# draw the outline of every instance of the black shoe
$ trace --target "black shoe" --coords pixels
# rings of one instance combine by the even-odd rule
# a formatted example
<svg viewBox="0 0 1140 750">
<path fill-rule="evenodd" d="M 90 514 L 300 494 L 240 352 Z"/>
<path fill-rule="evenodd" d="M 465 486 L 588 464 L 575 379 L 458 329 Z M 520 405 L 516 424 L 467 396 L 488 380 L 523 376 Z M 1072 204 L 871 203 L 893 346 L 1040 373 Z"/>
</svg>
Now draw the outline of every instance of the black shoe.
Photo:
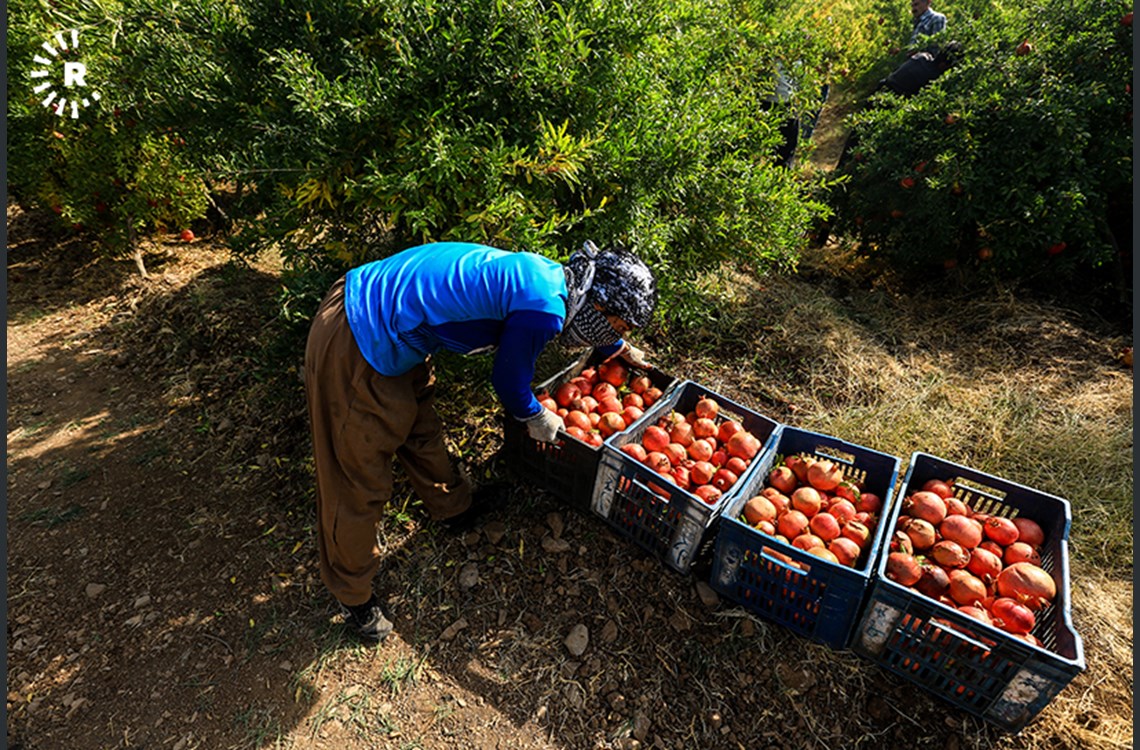
<svg viewBox="0 0 1140 750">
<path fill-rule="evenodd" d="M 341 612 L 343 614 L 346 626 L 351 630 L 362 640 L 369 643 L 380 643 L 392 632 L 393 624 L 374 593 L 369 601 L 361 605 L 351 606 L 340 604 Z"/>
<path fill-rule="evenodd" d="M 471 530 L 488 513 L 505 506 L 509 498 L 509 485 L 505 483 L 496 483 L 479 488 L 473 493 L 471 505 L 464 511 L 454 516 L 438 521 L 441 527 L 452 533 L 464 533 Z"/>
</svg>

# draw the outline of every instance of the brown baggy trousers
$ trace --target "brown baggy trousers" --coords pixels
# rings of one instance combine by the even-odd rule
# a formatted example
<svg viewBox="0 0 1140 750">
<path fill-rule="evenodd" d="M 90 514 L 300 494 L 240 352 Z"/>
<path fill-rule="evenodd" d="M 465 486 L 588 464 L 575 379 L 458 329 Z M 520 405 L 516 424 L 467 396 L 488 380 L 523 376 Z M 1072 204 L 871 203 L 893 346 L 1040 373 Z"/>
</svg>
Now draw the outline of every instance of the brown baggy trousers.
<svg viewBox="0 0 1140 750">
<path fill-rule="evenodd" d="M 398 456 L 412 486 L 432 518 L 438 521 L 459 514 L 471 505 L 471 487 L 466 478 L 454 470 L 443 440 L 442 425 L 433 407 L 434 379 L 427 361 L 400 377 L 381 376 L 362 356 L 347 321 L 344 305 L 344 277 L 331 288 L 318 310 L 311 327 L 305 353 L 305 384 L 313 443 L 317 485 L 318 539 L 321 578 L 333 595 L 345 605 L 358 605 L 370 600 L 373 578 L 381 563 L 375 528 L 393 492 L 392 457 Z"/>
</svg>

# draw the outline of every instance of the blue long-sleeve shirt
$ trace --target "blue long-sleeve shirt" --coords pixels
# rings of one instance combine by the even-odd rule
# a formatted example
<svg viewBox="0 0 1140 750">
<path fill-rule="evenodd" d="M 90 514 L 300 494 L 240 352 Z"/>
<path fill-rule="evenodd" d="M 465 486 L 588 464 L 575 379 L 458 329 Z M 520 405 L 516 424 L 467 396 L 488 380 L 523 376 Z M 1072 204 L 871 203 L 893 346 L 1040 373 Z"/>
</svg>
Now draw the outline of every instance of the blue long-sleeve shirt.
<svg viewBox="0 0 1140 750">
<path fill-rule="evenodd" d="M 392 376 L 403 374 L 440 349 L 466 354 L 495 352 L 491 383 L 507 411 L 519 420 L 532 417 L 542 409 L 531 390 L 536 360 L 546 344 L 561 332 L 566 315 L 567 291 L 561 264 L 533 253 L 505 251 L 472 243 L 431 243 L 355 268 L 346 275 L 345 306 L 349 325 L 366 361 L 381 374 Z M 620 350 L 623 341 L 601 352 L 604 356 Z"/>
</svg>

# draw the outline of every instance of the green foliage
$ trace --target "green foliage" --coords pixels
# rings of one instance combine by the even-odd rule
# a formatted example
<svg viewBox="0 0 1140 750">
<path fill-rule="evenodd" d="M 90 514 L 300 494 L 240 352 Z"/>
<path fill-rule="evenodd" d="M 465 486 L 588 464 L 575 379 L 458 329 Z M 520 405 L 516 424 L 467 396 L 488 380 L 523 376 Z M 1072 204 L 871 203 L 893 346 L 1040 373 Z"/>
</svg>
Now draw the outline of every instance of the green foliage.
<svg viewBox="0 0 1140 750">
<path fill-rule="evenodd" d="M 806 226 L 824 207 L 808 198 L 807 186 L 769 160 L 784 110 L 762 110 L 774 87 L 773 39 L 785 39 L 784 56 L 811 72 L 800 92 L 818 91 L 823 48 L 800 35 L 777 31 L 771 11 L 745 3 L 699 0 L 680 2 L 601 3 L 584 0 L 547 4 L 531 0 L 279 3 L 253 0 L 243 3 L 248 27 L 226 49 L 233 66 L 248 65 L 244 78 L 254 82 L 244 116 L 262 163 L 276 165 L 256 181 L 267 220 L 245 227 L 235 239 L 244 253 L 275 243 L 300 279 L 380 257 L 410 245 L 433 240 L 475 241 L 563 257 L 585 238 L 634 245 L 662 274 L 663 312 L 680 309 L 698 274 L 729 260 L 759 268 L 792 267 Z M 806 110 L 809 94 L 803 92 L 792 105 Z"/>
<path fill-rule="evenodd" d="M 950 24 L 944 36 L 965 44 L 965 60 L 908 100 L 883 91 L 873 97 L 870 106 L 851 119 L 858 140 L 847 172 L 849 179 L 832 193 L 843 228 L 861 239 L 869 252 L 882 254 L 897 264 L 911 267 L 969 265 L 1005 278 L 1059 278 L 1116 261 L 1117 253 L 1109 221 L 1130 211 L 1132 190 L 1131 121 L 1132 29 L 1120 21 L 1130 8 L 1119 0 L 1048 0 L 1012 9 L 978 2 L 946 8 Z M 1033 45 L 1027 55 L 1016 52 L 1023 40 Z"/>
<path fill-rule="evenodd" d="M 910 36 L 911 20 L 908 3 L 897 0 L 819 0 L 818 2 L 780 3 L 781 26 L 794 33 L 808 36 L 822 51 L 822 58 L 827 79 L 833 82 L 858 78 L 882 64 L 888 51 L 902 46 Z"/>
<path fill-rule="evenodd" d="M 829 209 L 813 197 L 821 185 L 771 163 L 783 121 L 816 111 L 822 85 L 867 69 L 906 30 L 906 9 L 891 0 L 837 0 L 790 4 L 769 0 L 653 0 L 540 2 L 536 0 L 305 0 L 211 0 L 180 5 L 159 0 L 19 2 L 10 9 L 9 62 L 14 81 L 26 81 L 36 47 L 55 30 L 79 29 L 84 58 L 103 100 L 79 120 L 54 117 L 32 96 L 9 97 L 11 189 L 25 203 L 57 207 L 66 224 L 92 228 L 111 249 L 127 248 L 141 232 L 182 227 L 202 217 L 220 188 L 235 188 L 244 202 L 228 208 L 239 224 L 230 244 L 240 256 L 275 246 L 290 267 L 283 303 L 287 319 L 301 327 L 331 278 L 351 266 L 426 240 L 471 240 L 563 257 L 586 238 L 635 246 L 660 272 L 662 292 L 661 321 L 705 324 L 715 320 L 707 291 L 707 274 L 733 264 L 751 270 L 794 269 L 806 228 Z M 777 67 L 789 71 L 796 87 L 790 99 L 773 104 Z"/>
<path fill-rule="evenodd" d="M 183 228 L 205 215 L 208 204 L 210 169 L 223 164 L 237 133 L 219 118 L 203 123 L 207 102 L 219 102 L 224 78 L 213 53 L 223 25 L 236 23 L 231 4 L 223 1 L 177 5 L 151 0 L 116 3 L 75 0 L 67 2 L 11 4 L 7 60 L 15 94 L 8 99 L 10 190 L 24 204 L 50 207 L 72 228 L 93 230 L 94 238 L 110 251 L 128 250 L 140 233 Z M 56 32 L 78 31 L 79 45 L 61 53 L 61 58 L 79 60 L 87 67 L 86 90 L 80 90 L 92 103 L 76 119 L 41 106 L 43 95 L 33 92 L 31 72 L 44 66 L 33 59 Z"/>
</svg>

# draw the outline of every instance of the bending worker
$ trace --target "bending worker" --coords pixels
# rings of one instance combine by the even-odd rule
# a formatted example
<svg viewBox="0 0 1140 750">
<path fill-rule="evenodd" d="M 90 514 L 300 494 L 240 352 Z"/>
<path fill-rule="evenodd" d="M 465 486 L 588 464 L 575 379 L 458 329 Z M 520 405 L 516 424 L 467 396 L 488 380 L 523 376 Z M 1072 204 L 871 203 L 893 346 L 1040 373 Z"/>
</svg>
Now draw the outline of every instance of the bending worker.
<svg viewBox="0 0 1140 750">
<path fill-rule="evenodd" d="M 657 299 L 656 281 L 643 261 L 625 250 L 600 250 L 589 242 L 563 264 L 529 252 L 512 252 L 469 243 L 435 243 L 415 247 L 351 270 L 334 284 L 316 312 L 306 345 L 304 373 L 316 468 L 319 554 L 321 579 L 340 604 L 347 626 L 366 642 L 383 640 L 393 625 L 371 586 L 381 562 L 375 529 L 393 492 L 392 458 L 398 456 L 414 490 L 433 520 L 455 530 L 467 528 L 489 503 L 453 465 L 443 440 L 443 426 L 433 406 L 434 382 L 429 355 L 442 349 L 468 354 L 494 352 L 492 384 L 507 412 L 524 423 L 531 438 L 553 443 L 562 419 L 539 404 L 531 390 L 536 360 L 546 344 L 559 335 L 572 346 L 594 346 L 604 358 L 619 356 L 636 365 L 645 365 L 643 352 L 624 341 L 624 334 L 649 322 Z"/>
</svg>

